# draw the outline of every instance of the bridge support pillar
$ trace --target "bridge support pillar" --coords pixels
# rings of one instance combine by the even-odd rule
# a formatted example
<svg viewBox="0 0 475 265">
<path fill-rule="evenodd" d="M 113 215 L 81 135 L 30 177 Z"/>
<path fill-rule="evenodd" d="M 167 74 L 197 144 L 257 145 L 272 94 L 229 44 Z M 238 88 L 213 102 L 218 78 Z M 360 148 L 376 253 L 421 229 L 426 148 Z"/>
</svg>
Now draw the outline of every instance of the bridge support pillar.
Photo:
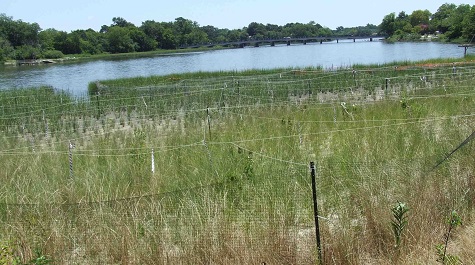
<svg viewBox="0 0 475 265">
<path fill-rule="evenodd" d="M 307 41 L 305 40 L 303 40 L 303 44 L 306 45 L 307 43 Z"/>
<path fill-rule="evenodd" d="M 337 43 L 339 43 L 339 39 L 336 39 Z"/>
<path fill-rule="evenodd" d="M 239 46 L 240 48 L 244 48 L 246 46 L 245 43 L 241 43 Z"/>
<path fill-rule="evenodd" d="M 259 43 L 257 41 L 254 45 L 254 47 L 259 47 Z"/>
<path fill-rule="evenodd" d="M 356 42 L 356 39 L 354 37 L 353 42 Z"/>
<path fill-rule="evenodd" d="M 287 46 L 290 46 L 291 42 L 289 41 L 287 41 Z"/>
<path fill-rule="evenodd" d="M 370 42 L 374 41 L 373 40 L 373 38 L 370 38 Z"/>
<path fill-rule="evenodd" d="M 324 43 L 323 42 L 323 40 L 320 40 L 320 44 Z"/>
<path fill-rule="evenodd" d="M 275 42 L 271 42 L 271 46 L 274 47 L 275 46 Z"/>
</svg>

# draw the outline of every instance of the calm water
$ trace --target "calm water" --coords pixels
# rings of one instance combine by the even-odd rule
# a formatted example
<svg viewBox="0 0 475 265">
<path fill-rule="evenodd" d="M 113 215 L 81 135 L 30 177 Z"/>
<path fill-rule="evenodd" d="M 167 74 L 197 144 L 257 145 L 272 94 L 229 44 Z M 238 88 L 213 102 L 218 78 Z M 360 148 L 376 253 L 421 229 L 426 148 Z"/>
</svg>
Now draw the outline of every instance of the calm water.
<svg viewBox="0 0 475 265">
<path fill-rule="evenodd" d="M 310 44 L 304 45 L 300 44 L 253 48 L 212 51 L 122 60 L 103 60 L 78 63 L 70 63 L 36 66 L 0 67 L 0 89 L 28 87 L 47 85 L 60 89 L 66 90 L 75 95 L 83 95 L 87 90 L 88 83 L 92 81 L 127 77 L 146 76 L 201 71 L 214 71 L 259 69 L 318 66 L 326 68 L 337 67 L 346 67 L 356 64 L 380 64 L 397 61 L 411 61 L 434 58 L 456 58 L 463 57 L 463 50 L 456 45 L 427 42 L 421 43 L 399 43 L 389 44 L 378 41 L 371 42 L 359 40 L 355 44 L 351 41 L 338 43 Z"/>
</svg>

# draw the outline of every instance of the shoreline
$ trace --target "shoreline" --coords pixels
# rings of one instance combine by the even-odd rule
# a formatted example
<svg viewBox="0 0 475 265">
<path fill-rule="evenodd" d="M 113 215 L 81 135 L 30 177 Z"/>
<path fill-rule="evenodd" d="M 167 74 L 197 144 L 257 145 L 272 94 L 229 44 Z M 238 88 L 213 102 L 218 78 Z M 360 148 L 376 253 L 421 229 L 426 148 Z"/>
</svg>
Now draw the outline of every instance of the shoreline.
<svg viewBox="0 0 475 265">
<path fill-rule="evenodd" d="M 28 65 L 32 66 L 37 65 L 41 65 L 55 63 L 63 63 L 67 62 L 72 63 L 77 62 L 99 60 L 129 59 L 144 57 L 163 56 L 184 54 L 202 52 L 207 51 L 228 49 L 232 49 L 234 48 L 222 47 L 216 47 L 212 48 L 194 48 L 186 49 L 164 50 L 159 50 L 147 52 L 122 53 L 112 54 L 106 54 L 108 53 L 94 55 L 90 55 L 74 54 L 60 58 L 55 59 L 47 58 L 36 59 L 16 60 L 7 60 L 2 63 L 3 66 L 8 67 L 14 67 L 24 65 Z"/>
</svg>

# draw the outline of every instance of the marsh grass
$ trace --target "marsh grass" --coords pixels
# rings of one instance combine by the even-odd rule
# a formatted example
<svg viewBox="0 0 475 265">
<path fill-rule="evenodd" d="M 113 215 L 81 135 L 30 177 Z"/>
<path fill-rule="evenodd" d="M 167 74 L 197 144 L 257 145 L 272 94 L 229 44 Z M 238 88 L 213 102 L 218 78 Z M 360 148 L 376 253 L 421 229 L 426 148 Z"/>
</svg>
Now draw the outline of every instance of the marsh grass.
<svg viewBox="0 0 475 265">
<path fill-rule="evenodd" d="M 425 63 L 371 67 L 356 66 L 354 75 L 352 69 L 288 69 L 239 72 L 202 73 L 103 81 L 90 84 L 90 97 L 76 98 L 50 88 L 1 91 L 0 186 L 0 242 L 8 242 L 8 248 L 24 263 L 41 253 L 52 258 L 55 264 L 293 264 L 316 263 L 310 181 L 308 166 L 311 160 L 317 163 L 317 181 L 322 218 L 324 264 L 381 264 L 434 263 L 437 257 L 433 248 L 444 233 L 444 213 L 455 208 L 467 225 L 473 223 L 473 143 L 469 143 L 437 168 L 432 168 L 470 134 L 475 126 L 473 115 L 475 64 L 468 62 L 458 65 L 455 75 L 451 65 L 429 66 Z M 390 209 L 399 200 L 411 206 L 403 245 L 395 252 Z M 69 140 L 75 144 L 73 151 L 74 178 L 69 175 Z M 471 257 L 462 245 L 458 256 L 463 260 Z M 151 149 L 154 149 L 155 174 L 151 172 Z M 386 77 L 391 81 L 386 89 Z"/>
</svg>

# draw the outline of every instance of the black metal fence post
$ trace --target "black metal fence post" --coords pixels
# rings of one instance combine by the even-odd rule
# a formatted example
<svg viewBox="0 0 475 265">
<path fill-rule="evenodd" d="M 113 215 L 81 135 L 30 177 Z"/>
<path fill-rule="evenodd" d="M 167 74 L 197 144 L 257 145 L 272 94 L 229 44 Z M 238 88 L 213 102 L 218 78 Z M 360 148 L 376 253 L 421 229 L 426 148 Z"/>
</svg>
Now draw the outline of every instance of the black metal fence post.
<svg viewBox="0 0 475 265">
<path fill-rule="evenodd" d="M 75 146 L 70 140 L 69 142 L 69 147 L 68 145 L 69 153 L 69 168 L 70 178 L 72 179 L 74 178 L 73 163 L 73 155 L 72 150 L 73 150 Z"/>
<path fill-rule="evenodd" d="M 316 189 L 316 179 L 315 164 L 314 162 L 310 162 L 311 175 L 312 181 L 312 193 L 313 197 L 314 213 L 315 224 L 316 236 L 317 247 L 318 257 L 318 264 L 323 264 L 322 256 L 322 252 L 320 236 L 318 211 L 318 207 Z"/>
<path fill-rule="evenodd" d="M 211 141 L 211 126 L 210 119 L 209 106 L 207 109 L 207 118 L 209 133 L 209 137 Z"/>
</svg>

